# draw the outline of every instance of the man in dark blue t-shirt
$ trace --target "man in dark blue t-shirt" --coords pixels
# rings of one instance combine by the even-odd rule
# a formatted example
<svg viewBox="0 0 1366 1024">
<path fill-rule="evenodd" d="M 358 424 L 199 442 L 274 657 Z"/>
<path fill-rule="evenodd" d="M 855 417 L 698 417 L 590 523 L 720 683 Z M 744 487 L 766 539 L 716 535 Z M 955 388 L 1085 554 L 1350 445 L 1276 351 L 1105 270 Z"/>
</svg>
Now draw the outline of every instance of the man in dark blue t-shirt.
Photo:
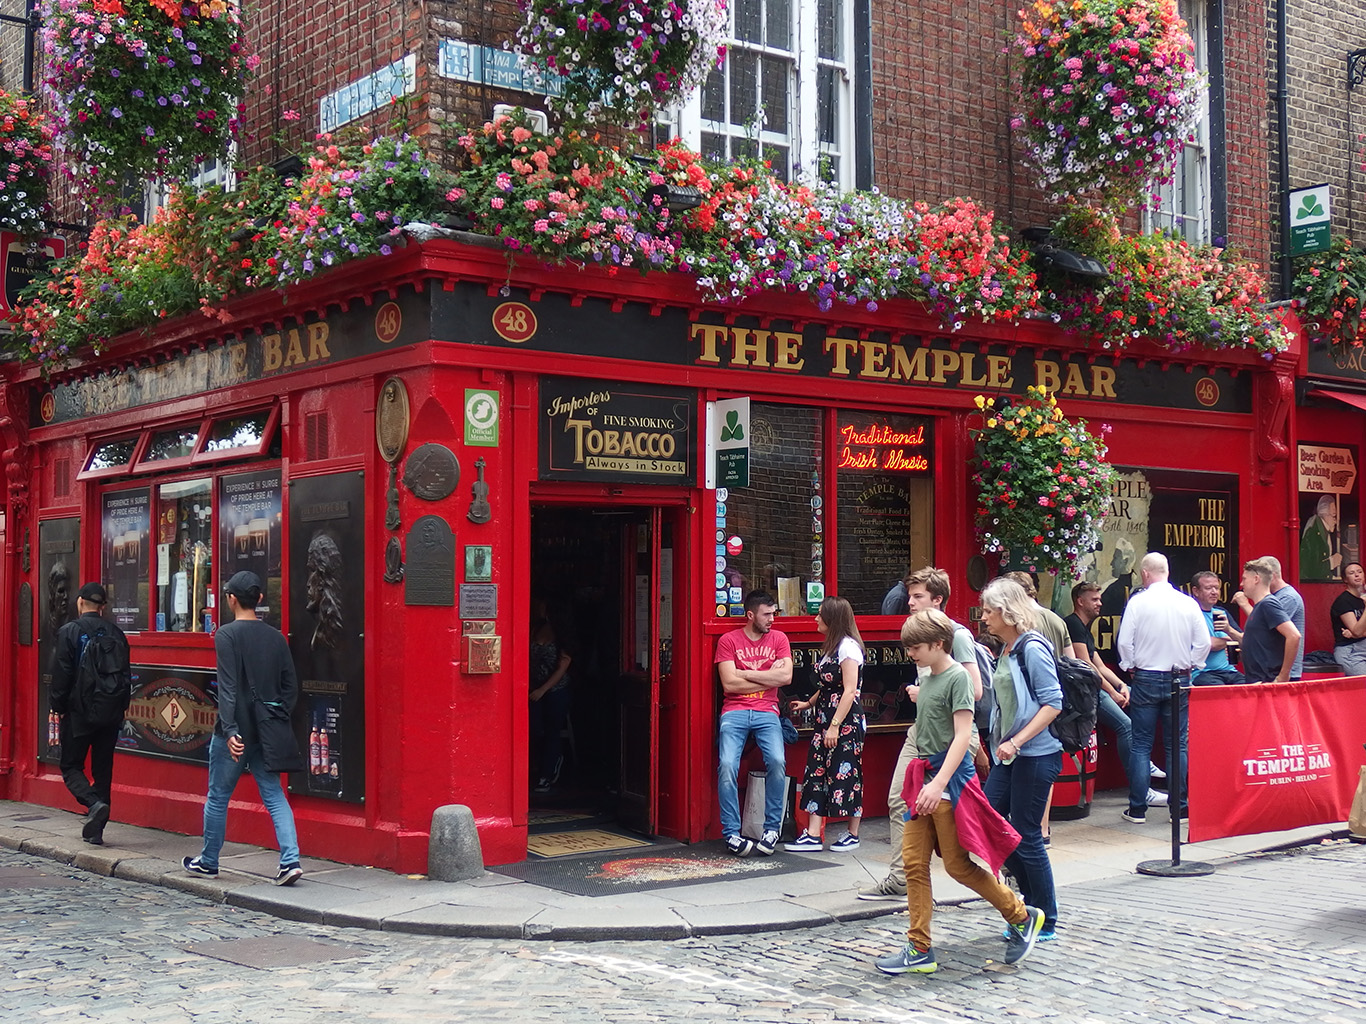
<svg viewBox="0 0 1366 1024">
<path fill-rule="evenodd" d="M 1243 608 L 1251 601 L 1251 610 L 1243 630 L 1242 641 L 1242 666 L 1248 682 L 1289 682 L 1302 638 L 1286 606 L 1271 597 L 1271 586 L 1276 570 L 1266 559 L 1256 559 L 1245 563 L 1242 581 L 1242 591 L 1233 598 Z"/>
</svg>

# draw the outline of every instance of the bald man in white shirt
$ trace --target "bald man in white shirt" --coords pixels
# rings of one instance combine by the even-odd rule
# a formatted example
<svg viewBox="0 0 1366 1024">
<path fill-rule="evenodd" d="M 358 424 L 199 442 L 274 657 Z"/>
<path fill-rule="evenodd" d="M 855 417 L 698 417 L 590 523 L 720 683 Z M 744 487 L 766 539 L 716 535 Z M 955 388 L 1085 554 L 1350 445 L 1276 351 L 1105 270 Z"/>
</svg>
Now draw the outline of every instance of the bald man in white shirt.
<svg viewBox="0 0 1366 1024">
<path fill-rule="evenodd" d="M 1203 667 L 1210 648 L 1210 636 L 1198 602 L 1169 585 L 1169 564 L 1163 553 L 1149 552 L 1139 563 L 1144 589 L 1131 597 L 1123 613 L 1116 645 L 1121 667 L 1131 674 L 1131 693 L 1128 710 L 1133 726 L 1129 806 L 1121 815 L 1127 821 L 1140 823 L 1146 820 L 1149 760 L 1158 720 L 1169 723 L 1173 682 L 1178 682 L 1183 690 L 1190 688 L 1192 672 Z M 1169 728 L 1164 730 L 1169 785 L 1181 794 L 1180 805 L 1172 804 L 1172 813 L 1186 817 L 1186 752 L 1187 744 L 1186 695 L 1182 693 L 1179 744 L 1174 746 Z"/>
</svg>

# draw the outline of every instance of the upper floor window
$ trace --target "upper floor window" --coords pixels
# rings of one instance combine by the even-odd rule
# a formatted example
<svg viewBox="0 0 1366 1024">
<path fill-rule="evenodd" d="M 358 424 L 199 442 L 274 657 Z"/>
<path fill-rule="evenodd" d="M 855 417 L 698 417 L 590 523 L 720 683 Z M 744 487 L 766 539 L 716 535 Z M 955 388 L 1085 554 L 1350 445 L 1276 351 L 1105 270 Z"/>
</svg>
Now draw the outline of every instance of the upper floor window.
<svg viewBox="0 0 1366 1024">
<path fill-rule="evenodd" d="M 850 70 L 847 62 L 852 18 L 849 0 L 733 0 L 726 63 L 710 75 L 697 96 L 680 108 L 663 115 L 656 126 L 656 142 L 678 137 L 711 160 L 761 159 L 768 162 L 775 175 L 787 181 L 800 175 L 819 176 L 848 188 L 852 181 L 852 140 Z"/>
<path fill-rule="evenodd" d="M 1202 111 L 1192 139 L 1187 142 L 1179 160 L 1172 181 L 1155 189 L 1160 201 L 1157 208 L 1147 212 L 1145 219 L 1147 230 L 1160 230 L 1193 243 L 1208 243 L 1211 238 L 1210 136 L 1211 120 L 1208 91 L 1202 95 Z M 1209 73 L 1209 42 L 1205 0 L 1178 0 L 1178 8 L 1194 44 L 1196 64 L 1200 71 Z"/>
</svg>

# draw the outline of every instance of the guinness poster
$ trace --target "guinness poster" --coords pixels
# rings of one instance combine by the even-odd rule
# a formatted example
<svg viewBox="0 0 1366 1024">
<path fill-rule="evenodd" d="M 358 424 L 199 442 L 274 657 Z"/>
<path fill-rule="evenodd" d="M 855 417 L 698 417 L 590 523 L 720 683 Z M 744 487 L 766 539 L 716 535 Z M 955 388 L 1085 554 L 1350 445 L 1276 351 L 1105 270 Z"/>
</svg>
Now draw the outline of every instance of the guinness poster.
<svg viewBox="0 0 1366 1024">
<path fill-rule="evenodd" d="M 221 558 L 220 578 L 224 583 L 239 571 L 252 571 L 263 581 L 264 593 L 257 611 L 259 617 L 278 629 L 281 625 L 281 538 L 282 514 L 280 469 L 276 468 L 220 478 L 218 510 Z"/>
<path fill-rule="evenodd" d="M 698 395 L 693 390 L 572 378 L 540 378 L 539 440 L 539 477 L 543 480 L 572 480 L 692 485 L 696 478 L 696 434 L 694 426 Z"/>
<path fill-rule="evenodd" d="M 56 632 L 65 623 L 77 618 L 76 597 L 80 585 L 79 564 L 80 520 L 76 518 L 44 520 L 38 526 L 39 547 L 37 565 L 38 573 L 37 592 L 40 596 L 35 614 L 38 636 L 38 691 L 36 704 L 38 709 L 38 760 L 48 763 L 58 763 L 60 756 L 58 721 L 49 704 L 50 670 Z"/>
<path fill-rule="evenodd" d="M 291 479 L 289 500 L 290 572 L 290 648 L 302 691 L 293 722 L 302 750 L 308 751 L 309 771 L 290 775 L 291 791 L 361 803 L 365 793 L 364 606 L 365 558 L 364 533 L 364 488 L 362 475 L 354 472 Z"/>
<path fill-rule="evenodd" d="M 102 580 L 108 592 L 109 606 L 105 613 L 126 632 L 148 629 L 150 603 L 149 582 L 150 550 L 150 492 L 148 488 L 105 493 L 101 500 Z"/>
</svg>

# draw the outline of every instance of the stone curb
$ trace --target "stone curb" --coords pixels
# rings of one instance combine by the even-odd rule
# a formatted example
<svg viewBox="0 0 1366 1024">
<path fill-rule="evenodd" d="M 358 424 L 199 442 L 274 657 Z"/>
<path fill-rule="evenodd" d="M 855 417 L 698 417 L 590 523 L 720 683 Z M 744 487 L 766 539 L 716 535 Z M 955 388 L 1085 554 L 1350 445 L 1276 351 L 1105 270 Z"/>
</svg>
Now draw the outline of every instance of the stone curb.
<svg viewBox="0 0 1366 1024">
<path fill-rule="evenodd" d="M 373 892 L 306 878 L 300 887 L 276 889 L 259 877 L 226 870 L 217 879 L 185 875 L 179 863 L 143 854 L 96 847 L 24 828 L 0 825 L 0 846 L 105 876 L 169 888 L 213 902 L 253 910 L 291 921 L 436 936 L 557 941 L 664 940 L 727 934 L 747 934 L 818 927 L 836 922 L 856 922 L 905 913 L 904 904 L 849 900 L 849 906 L 822 907 L 820 897 L 777 899 L 712 906 L 691 906 L 624 910 L 618 907 L 470 906 L 433 899 L 430 904 L 398 908 L 384 904 Z M 1340 828 L 1306 838 L 1212 860 L 1216 864 L 1232 864 L 1242 859 L 1348 837 Z M 977 900 L 976 896 L 938 901 L 941 906 L 961 905 Z M 430 894 L 415 887 L 418 904 Z"/>
</svg>

